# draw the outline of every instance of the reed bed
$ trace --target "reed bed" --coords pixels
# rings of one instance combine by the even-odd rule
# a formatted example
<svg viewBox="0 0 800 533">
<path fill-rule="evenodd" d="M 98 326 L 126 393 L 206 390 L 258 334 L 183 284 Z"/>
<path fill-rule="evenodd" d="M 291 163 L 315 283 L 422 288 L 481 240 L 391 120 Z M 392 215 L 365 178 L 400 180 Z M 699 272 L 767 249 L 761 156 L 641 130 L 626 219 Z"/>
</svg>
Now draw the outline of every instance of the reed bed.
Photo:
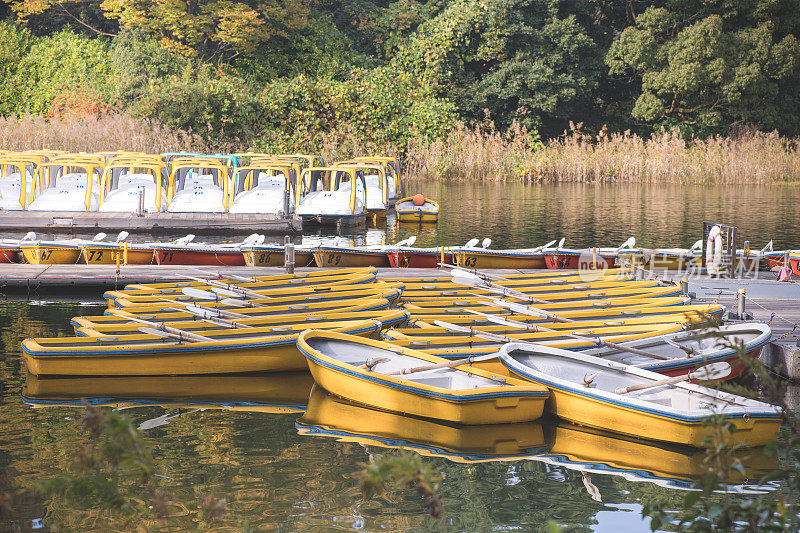
<svg viewBox="0 0 800 533">
<path fill-rule="evenodd" d="M 595 136 L 583 134 L 575 127 L 562 137 L 543 143 L 532 143 L 524 130 L 517 128 L 506 134 L 461 126 L 455 128 L 446 139 L 431 140 L 423 139 L 410 143 L 408 150 L 407 176 L 413 179 L 506 180 L 601 183 L 606 182 L 664 183 L 706 183 L 767 184 L 800 181 L 800 147 L 797 140 L 782 137 L 775 132 L 767 133 L 747 129 L 729 137 L 717 136 L 686 142 L 678 130 L 662 131 L 648 139 L 629 132 L 609 133 L 604 130 Z"/>
<path fill-rule="evenodd" d="M 73 152 L 95 152 L 124 150 L 151 153 L 158 153 L 183 150 L 204 152 L 208 150 L 208 146 L 199 136 L 179 130 L 172 129 L 155 121 L 136 118 L 123 114 L 106 114 L 99 118 L 90 116 L 68 116 L 61 118 L 48 118 L 36 115 L 28 115 L 21 117 L 0 117 L 0 149 L 4 150 L 19 151 L 37 149 L 49 149 Z"/>
<path fill-rule="evenodd" d="M 596 135 L 583 134 L 575 125 L 561 137 L 543 143 L 520 126 L 514 125 L 505 133 L 488 126 L 470 127 L 457 123 L 446 137 L 438 139 L 416 138 L 403 147 L 375 145 L 361 142 L 359 133 L 347 128 L 320 134 L 317 150 L 329 162 L 369 154 L 402 155 L 405 176 L 412 180 L 502 181 L 536 181 L 602 183 L 684 183 L 774 184 L 800 181 L 800 142 L 776 134 L 745 129 L 728 137 L 717 136 L 686 141 L 677 130 L 661 131 L 648 138 L 628 132 L 610 133 L 604 130 Z M 155 153 L 183 150 L 201 152 L 244 152 L 248 147 L 238 142 L 206 142 L 198 135 L 168 127 L 155 121 L 112 113 L 98 117 L 72 115 L 57 119 L 31 115 L 0 119 L 0 149 L 16 151 L 45 148 L 78 152 L 125 150 Z M 298 146 L 296 151 L 309 151 L 309 146 Z"/>
</svg>

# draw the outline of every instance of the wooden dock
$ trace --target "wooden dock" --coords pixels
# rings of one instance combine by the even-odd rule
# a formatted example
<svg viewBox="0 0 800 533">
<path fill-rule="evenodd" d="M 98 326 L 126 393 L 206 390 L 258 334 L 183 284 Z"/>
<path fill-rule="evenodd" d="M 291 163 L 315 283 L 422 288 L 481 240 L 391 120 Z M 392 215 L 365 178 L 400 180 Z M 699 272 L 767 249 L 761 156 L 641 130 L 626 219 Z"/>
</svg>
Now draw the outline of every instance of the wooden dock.
<svg viewBox="0 0 800 533">
<path fill-rule="evenodd" d="M 245 235 L 253 233 L 259 233 L 267 235 L 302 235 L 302 221 L 298 218 L 280 218 L 274 215 L 227 213 L 148 213 L 140 216 L 130 213 L 73 212 L 62 212 L 58 213 L 26 211 L 0 211 L 0 231 L 25 233 L 31 231 L 59 234 L 77 234 L 102 231 L 107 232 L 126 231 L 133 234 L 164 235 L 164 234 L 191 233 L 199 235 Z"/>
</svg>

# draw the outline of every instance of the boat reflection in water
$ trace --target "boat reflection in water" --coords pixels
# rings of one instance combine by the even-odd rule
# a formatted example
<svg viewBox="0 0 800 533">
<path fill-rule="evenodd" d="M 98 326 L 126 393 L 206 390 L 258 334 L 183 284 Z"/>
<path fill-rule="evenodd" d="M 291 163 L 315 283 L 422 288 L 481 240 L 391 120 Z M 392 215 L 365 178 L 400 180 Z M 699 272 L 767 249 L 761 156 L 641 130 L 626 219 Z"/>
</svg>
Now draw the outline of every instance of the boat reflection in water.
<svg viewBox="0 0 800 533">
<path fill-rule="evenodd" d="M 296 424 L 299 433 L 303 435 L 332 437 L 340 441 L 390 448 L 401 448 L 411 450 L 425 456 L 440 456 L 458 462 L 475 462 L 519 459 L 534 454 L 545 453 L 543 427 L 535 422 L 491 425 L 461 425 L 376 410 L 349 402 L 328 393 L 319 387 L 315 387 L 309 399 L 307 411 Z"/>
<path fill-rule="evenodd" d="M 533 423 L 462 426 L 380 411 L 348 402 L 315 387 L 308 402 L 308 408 L 296 424 L 299 434 L 334 438 L 339 441 L 358 443 L 362 445 L 411 450 L 424 456 L 439 457 L 461 463 L 530 460 L 581 472 L 586 489 L 597 500 L 601 495 L 588 476 L 592 474 L 620 476 L 630 481 L 646 481 L 666 488 L 688 490 L 696 489 L 694 482 L 707 472 L 705 451 L 697 448 L 647 440 L 580 426 L 561 421 L 546 420 L 543 424 Z M 745 468 L 744 475 L 732 468 L 727 489 L 733 492 L 761 492 L 770 490 L 771 485 L 757 485 L 757 480 L 779 466 L 775 454 L 767 458 L 762 447 L 741 449 L 733 452 L 732 459 L 739 459 Z"/>
<path fill-rule="evenodd" d="M 304 412 L 314 380 L 308 372 L 286 372 L 282 373 L 212 376 L 168 376 L 39 378 L 29 373 L 22 394 L 24 402 L 34 407 L 67 406 L 81 406 L 84 399 L 91 404 L 120 408 L 158 405 L 168 408 L 214 409 L 275 414 Z"/>
</svg>

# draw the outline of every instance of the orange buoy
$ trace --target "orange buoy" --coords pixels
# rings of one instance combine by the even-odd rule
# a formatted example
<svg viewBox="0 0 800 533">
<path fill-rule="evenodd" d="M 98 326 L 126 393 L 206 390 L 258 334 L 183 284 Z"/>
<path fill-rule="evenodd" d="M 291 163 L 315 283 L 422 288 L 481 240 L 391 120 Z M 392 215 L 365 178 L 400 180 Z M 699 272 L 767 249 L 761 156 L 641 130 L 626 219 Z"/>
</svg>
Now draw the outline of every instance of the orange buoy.
<svg viewBox="0 0 800 533">
<path fill-rule="evenodd" d="M 423 195 L 421 194 L 417 194 L 413 196 L 413 204 L 417 206 L 421 206 L 425 203 L 425 199 Z"/>
</svg>

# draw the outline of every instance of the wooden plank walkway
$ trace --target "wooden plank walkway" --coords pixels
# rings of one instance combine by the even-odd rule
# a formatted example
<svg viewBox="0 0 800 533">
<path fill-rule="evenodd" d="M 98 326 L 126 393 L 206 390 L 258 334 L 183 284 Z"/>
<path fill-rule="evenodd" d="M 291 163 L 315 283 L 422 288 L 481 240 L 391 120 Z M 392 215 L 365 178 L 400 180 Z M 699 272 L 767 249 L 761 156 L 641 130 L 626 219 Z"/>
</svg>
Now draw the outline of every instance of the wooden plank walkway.
<svg viewBox="0 0 800 533">
<path fill-rule="evenodd" d="M 264 214 L 215 213 L 149 213 L 140 217 L 130 213 L 70 212 L 59 213 L 26 211 L 0 211 L 0 231 L 24 233 L 30 231 L 64 234 L 73 234 L 102 231 L 111 232 L 128 231 L 129 233 L 155 235 L 182 233 L 192 233 L 200 235 L 237 235 L 255 233 L 270 235 L 295 235 L 302 234 L 302 220 L 293 218 L 288 219 Z"/>
</svg>

